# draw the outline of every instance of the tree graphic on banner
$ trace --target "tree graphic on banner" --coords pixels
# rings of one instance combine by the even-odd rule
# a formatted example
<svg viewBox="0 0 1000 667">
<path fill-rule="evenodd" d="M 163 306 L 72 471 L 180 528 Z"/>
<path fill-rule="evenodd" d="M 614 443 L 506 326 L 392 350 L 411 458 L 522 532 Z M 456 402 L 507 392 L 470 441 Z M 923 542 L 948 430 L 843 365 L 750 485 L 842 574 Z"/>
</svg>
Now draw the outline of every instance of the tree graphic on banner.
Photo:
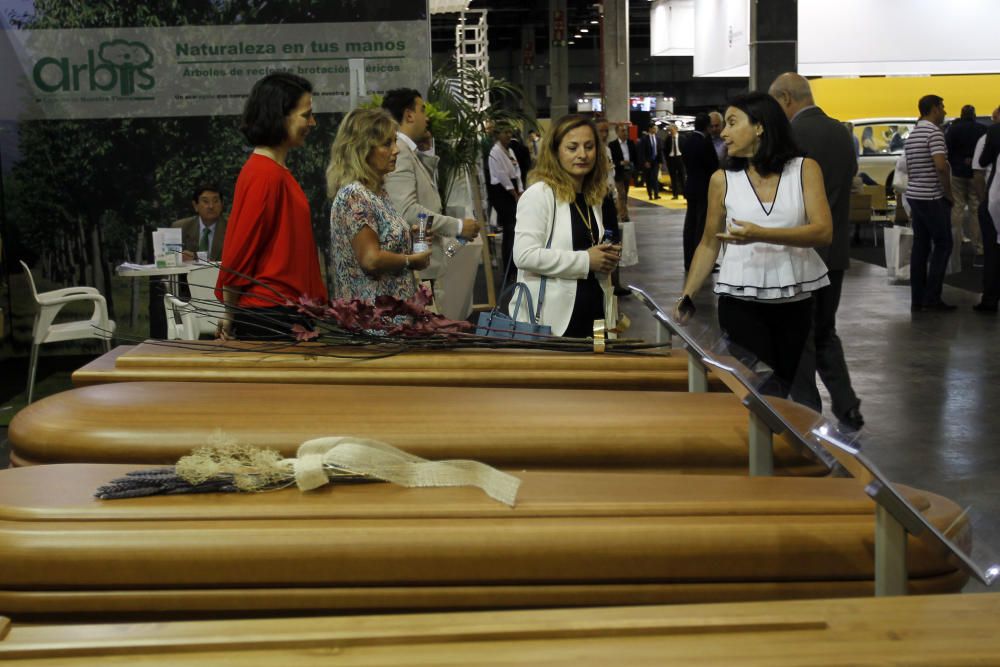
<svg viewBox="0 0 1000 667">
<path fill-rule="evenodd" d="M 10 212 L 24 252 L 41 259 L 41 272 L 55 282 L 98 286 L 106 296 L 111 317 L 115 318 L 115 303 L 109 286 L 114 267 L 122 261 L 149 259 L 149 231 L 190 214 L 191 189 L 199 182 L 218 182 L 228 204 L 237 175 L 250 150 L 238 129 L 238 117 L 117 118 L 89 120 L 30 120 L 18 124 L 20 161 L 12 168 Z M 165 0 L 136 3 L 99 2 L 69 3 L 59 0 L 36 0 L 34 15 L 11 16 L 11 24 L 17 29 L 69 29 L 111 27 L 153 27 L 183 25 L 222 25 L 319 20 L 314 2 L 188 2 Z M 310 200 L 317 242 L 330 266 L 324 171 L 337 124 L 329 114 L 322 114 L 306 148 L 290 155 L 289 164 Z M 141 64 L 141 49 L 117 45 L 101 52 L 102 58 L 127 72 Z M 130 94 L 134 81 L 122 73 L 121 94 Z"/>
</svg>

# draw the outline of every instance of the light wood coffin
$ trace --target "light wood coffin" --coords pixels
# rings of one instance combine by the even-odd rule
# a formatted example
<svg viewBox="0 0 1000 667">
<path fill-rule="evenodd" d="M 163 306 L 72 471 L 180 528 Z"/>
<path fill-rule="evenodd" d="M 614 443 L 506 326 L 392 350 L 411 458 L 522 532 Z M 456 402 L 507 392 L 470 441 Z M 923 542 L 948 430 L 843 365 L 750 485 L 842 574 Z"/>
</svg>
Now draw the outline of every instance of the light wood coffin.
<svg viewBox="0 0 1000 667">
<path fill-rule="evenodd" d="M 469 458 L 504 467 L 684 470 L 688 472 L 747 474 L 748 413 L 733 394 L 664 392 L 486 388 L 296 385 L 136 382 L 82 387 L 45 398 L 20 411 L 8 429 L 13 465 L 64 462 L 171 464 L 197 446 L 204 445 L 217 429 L 245 444 L 275 448 L 290 457 L 305 440 L 324 436 L 351 435 L 378 439 L 422 457 L 434 459 Z M 783 437 L 777 437 L 776 462 L 779 474 L 818 475 L 827 471 Z"/>
<path fill-rule="evenodd" d="M 756 602 L 752 603 L 354 616 L 67 625 L 13 625 L 0 642 L 0 658 L 12 667 L 110 665 L 114 659 L 132 667 L 239 665 L 243 667 L 401 665 L 680 665 L 761 667 L 838 664 L 866 667 L 906 664 L 934 667 L 996 664 L 1000 649 L 1000 636 L 994 627 L 1000 612 L 1000 593 Z"/>
<path fill-rule="evenodd" d="M 388 484 L 346 485 L 303 494 L 294 488 L 257 495 L 213 494 L 102 501 L 92 498 L 93 490 L 135 466 L 66 464 L 0 470 L 0 609 L 13 618 L 53 615 L 211 614 L 316 610 L 373 611 L 642 604 L 870 595 L 873 590 L 873 504 L 855 480 L 840 478 L 765 478 L 576 472 L 526 472 L 515 509 L 493 501 L 475 488 L 407 489 Z M 967 578 L 935 550 L 911 539 L 907 554 L 912 592 L 958 592 Z M 940 529 L 963 519 L 958 505 L 933 494 L 904 489 L 910 500 Z"/>
<path fill-rule="evenodd" d="M 545 351 L 475 349 L 463 350 L 413 351 L 372 359 L 373 350 L 362 352 L 355 348 L 303 344 L 283 349 L 267 344 L 245 342 L 221 344 L 211 340 L 183 345 L 149 342 L 134 346 L 121 346 L 74 372 L 72 381 L 78 386 L 108 382 L 149 381 L 246 382 L 332 384 L 492 387 L 530 387 L 688 391 L 687 353 L 680 351 L 598 354 Z M 722 391 L 723 385 L 710 374 L 710 387 Z"/>
</svg>

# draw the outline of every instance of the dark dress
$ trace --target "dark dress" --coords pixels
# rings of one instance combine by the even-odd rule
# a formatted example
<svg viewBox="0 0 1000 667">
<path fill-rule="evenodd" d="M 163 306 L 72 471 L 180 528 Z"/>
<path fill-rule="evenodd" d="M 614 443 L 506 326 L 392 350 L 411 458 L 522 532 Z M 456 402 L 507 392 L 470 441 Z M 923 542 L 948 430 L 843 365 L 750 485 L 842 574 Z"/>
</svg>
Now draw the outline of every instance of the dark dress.
<svg viewBox="0 0 1000 667">
<path fill-rule="evenodd" d="M 573 311 L 563 336 L 584 338 L 593 336 L 593 321 L 604 318 L 604 293 L 592 270 L 585 279 L 578 279 Z M 570 206 L 573 243 L 573 251 L 585 251 L 600 242 L 599 233 L 596 217 L 592 215 L 590 232 L 579 211 L 588 211 L 589 207 L 582 194 L 578 194 L 574 205 Z M 610 197 L 606 197 L 602 204 L 602 218 L 605 228 L 615 230 L 616 238 L 618 229 L 617 214 L 614 203 Z"/>
</svg>

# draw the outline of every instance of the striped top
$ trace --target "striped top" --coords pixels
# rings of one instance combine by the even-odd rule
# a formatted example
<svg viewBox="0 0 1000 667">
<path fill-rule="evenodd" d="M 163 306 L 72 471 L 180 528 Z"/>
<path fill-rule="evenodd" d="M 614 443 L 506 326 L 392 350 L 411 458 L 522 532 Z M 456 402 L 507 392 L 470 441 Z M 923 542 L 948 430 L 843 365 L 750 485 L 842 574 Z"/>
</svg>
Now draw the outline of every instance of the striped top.
<svg viewBox="0 0 1000 667">
<path fill-rule="evenodd" d="M 940 198 L 944 195 L 938 174 L 934 166 L 933 155 L 939 154 L 948 155 L 944 134 L 938 126 L 921 118 L 910 133 L 904 147 L 908 177 L 908 183 L 905 197 L 909 199 L 920 200 L 932 200 Z"/>
</svg>

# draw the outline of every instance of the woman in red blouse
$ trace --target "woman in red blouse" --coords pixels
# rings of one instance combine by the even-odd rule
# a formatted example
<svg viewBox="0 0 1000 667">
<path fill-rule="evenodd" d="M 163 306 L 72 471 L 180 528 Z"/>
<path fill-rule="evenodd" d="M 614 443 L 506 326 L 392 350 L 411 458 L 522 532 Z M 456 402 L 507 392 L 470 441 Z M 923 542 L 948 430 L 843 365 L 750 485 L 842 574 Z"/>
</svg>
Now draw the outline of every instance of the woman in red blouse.
<svg viewBox="0 0 1000 667">
<path fill-rule="evenodd" d="M 304 321 L 288 303 L 303 296 L 326 301 L 327 293 L 321 277 L 317 248 L 313 234 L 309 204 L 306 196 L 285 163 L 290 149 L 301 147 L 315 122 L 312 110 L 312 87 L 309 81 L 294 74 L 279 72 L 267 76 L 255 83 L 244 108 L 240 130 L 255 148 L 242 169 L 237 181 L 225 239 L 216 294 L 226 305 L 226 316 L 219 321 L 217 337 L 226 340 L 236 338 L 247 340 L 285 339 L 291 336 L 291 326 Z"/>
</svg>

